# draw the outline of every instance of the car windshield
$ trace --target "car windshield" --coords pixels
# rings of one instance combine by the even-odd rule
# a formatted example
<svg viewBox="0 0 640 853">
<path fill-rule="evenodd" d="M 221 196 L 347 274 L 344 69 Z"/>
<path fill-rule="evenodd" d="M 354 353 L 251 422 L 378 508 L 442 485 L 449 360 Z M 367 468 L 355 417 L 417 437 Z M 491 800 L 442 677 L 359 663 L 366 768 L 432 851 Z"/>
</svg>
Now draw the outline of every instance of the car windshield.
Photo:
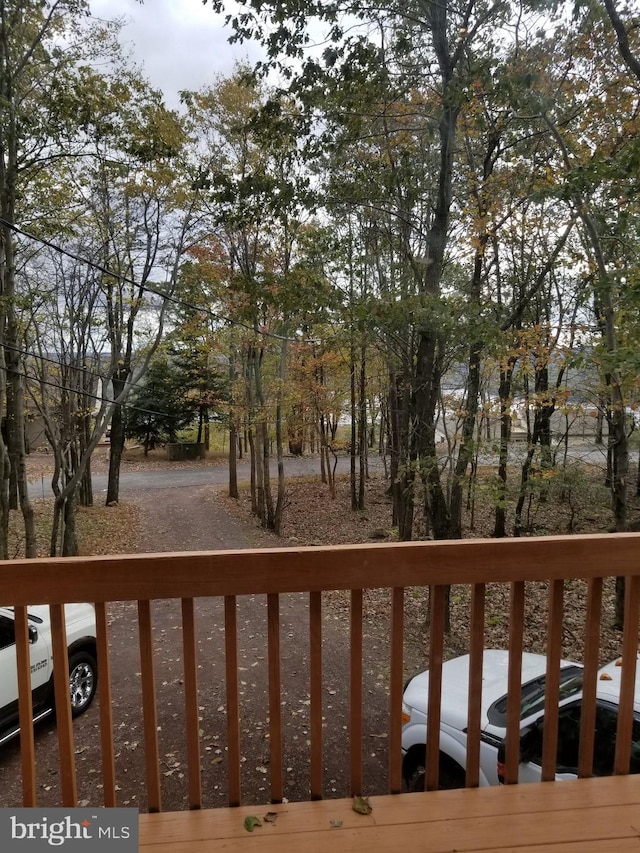
<svg viewBox="0 0 640 853">
<path fill-rule="evenodd" d="M 27 613 L 28 620 L 34 622 L 38 624 L 43 624 L 43 619 L 31 613 Z M 15 613 L 14 607 L 9 607 L 5 609 L 9 611 L 13 614 Z"/>
<path fill-rule="evenodd" d="M 520 717 L 524 719 L 543 709 L 544 705 L 546 682 L 546 676 L 543 675 L 524 684 L 521 691 L 521 704 Z M 564 668 L 560 672 L 559 695 L 560 702 L 581 692 L 583 681 L 583 667 L 572 665 Z M 493 724 L 502 726 L 506 725 L 507 705 L 507 695 L 504 695 L 490 706 L 487 713 L 489 722 Z"/>
</svg>

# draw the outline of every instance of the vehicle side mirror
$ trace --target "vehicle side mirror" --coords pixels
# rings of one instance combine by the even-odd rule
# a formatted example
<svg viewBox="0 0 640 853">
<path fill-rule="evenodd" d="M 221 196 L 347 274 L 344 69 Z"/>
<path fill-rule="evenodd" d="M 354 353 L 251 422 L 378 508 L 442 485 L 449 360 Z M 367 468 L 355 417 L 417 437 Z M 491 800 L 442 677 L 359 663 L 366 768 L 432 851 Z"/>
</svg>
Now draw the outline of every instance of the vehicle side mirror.
<svg viewBox="0 0 640 853">
<path fill-rule="evenodd" d="M 30 624 L 29 623 L 28 630 L 28 635 L 29 643 L 32 644 L 36 643 L 38 639 L 38 632 L 36 627 Z"/>
</svg>

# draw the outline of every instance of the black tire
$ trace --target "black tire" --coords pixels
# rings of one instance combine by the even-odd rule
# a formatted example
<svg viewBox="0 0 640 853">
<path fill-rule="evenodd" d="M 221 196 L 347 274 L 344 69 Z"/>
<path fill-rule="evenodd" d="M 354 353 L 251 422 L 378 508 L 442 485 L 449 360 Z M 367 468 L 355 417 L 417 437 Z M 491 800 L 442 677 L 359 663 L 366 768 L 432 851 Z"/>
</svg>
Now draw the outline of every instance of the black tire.
<svg viewBox="0 0 640 853">
<path fill-rule="evenodd" d="M 417 747 L 413 747 L 407 754 L 404 759 L 403 766 L 403 776 L 406 789 L 409 793 L 420 792 L 424 791 L 424 785 L 426 754 L 424 748 Z"/>
<path fill-rule="evenodd" d="M 408 756 L 405 761 L 404 774 L 405 784 L 408 792 L 424 792 L 426 756 L 425 752 L 416 750 L 413 754 Z M 465 770 L 447 755 L 441 753 L 439 768 L 439 790 L 447 790 L 465 787 Z"/>
<path fill-rule="evenodd" d="M 94 656 L 85 649 L 72 654 L 69 659 L 69 682 L 72 716 L 75 717 L 85 712 L 93 700 L 97 687 L 97 665 Z"/>
<path fill-rule="evenodd" d="M 448 756 L 441 753 L 439 768 L 439 790 L 446 790 L 464 788 L 466 781 L 466 772 L 457 762 Z"/>
</svg>

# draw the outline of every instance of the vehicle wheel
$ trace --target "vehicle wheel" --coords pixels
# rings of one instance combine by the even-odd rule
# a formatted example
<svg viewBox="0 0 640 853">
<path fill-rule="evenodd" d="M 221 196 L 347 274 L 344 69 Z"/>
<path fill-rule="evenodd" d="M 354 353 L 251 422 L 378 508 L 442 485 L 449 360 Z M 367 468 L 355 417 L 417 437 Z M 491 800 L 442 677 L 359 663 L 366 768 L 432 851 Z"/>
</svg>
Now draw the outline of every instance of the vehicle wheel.
<svg viewBox="0 0 640 853">
<path fill-rule="evenodd" d="M 416 792 L 423 792 L 425 783 L 425 763 L 426 759 L 424 750 L 414 749 L 407 757 L 407 763 L 404 768 L 404 778 L 407 791 L 411 793 Z"/>
<path fill-rule="evenodd" d="M 455 761 L 448 756 L 441 754 L 439 769 L 439 789 L 442 790 L 456 789 L 465 787 L 466 777 L 465 770 Z"/>
<path fill-rule="evenodd" d="M 465 787 L 465 770 L 452 759 L 441 753 L 439 769 L 439 790 L 447 790 Z M 405 776 L 405 782 L 408 792 L 420 792 L 424 791 L 426 769 L 425 771 L 426 755 L 422 754 L 416 754 L 412 763 L 407 769 Z"/>
<path fill-rule="evenodd" d="M 71 655 L 69 661 L 69 680 L 72 715 L 77 716 L 85 711 L 92 702 L 97 686 L 97 665 L 94 657 L 88 651 L 80 651 Z"/>
</svg>

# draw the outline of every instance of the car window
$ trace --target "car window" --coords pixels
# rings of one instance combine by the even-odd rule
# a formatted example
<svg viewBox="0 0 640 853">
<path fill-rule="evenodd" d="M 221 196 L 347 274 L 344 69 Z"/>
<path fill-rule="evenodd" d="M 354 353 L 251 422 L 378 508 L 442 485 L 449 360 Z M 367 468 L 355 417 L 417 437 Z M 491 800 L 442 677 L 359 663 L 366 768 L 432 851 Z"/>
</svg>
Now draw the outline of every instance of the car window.
<svg viewBox="0 0 640 853">
<path fill-rule="evenodd" d="M 594 747 L 593 774 L 597 776 L 613 775 L 618 717 L 618 708 L 607 703 L 598 702 L 596 706 L 596 717 Z M 578 762 L 580 733 L 581 703 L 575 703 L 560 709 L 558 720 L 558 734 L 557 767 L 558 772 L 577 772 Z M 544 722 L 541 718 L 536 725 L 521 738 L 526 760 L 542 765 L 542 743 L 544 727 Z M 630 767 L 630 773 L 640 773 L 640 720 L 635 717 L 633 722 Z"/>
<path fill-rule="evenodd" d="M 577 772 L 579 748 L 581 707 L 578 702 L 560 709 L 558 719 L 557 771 L 562 772 Z M 521 739 L 522 759 L 538 765 L 542 765 L 542 757 L 544 726 L 544 718 L 540 718 L 534 726 Z"/>
<path fill-rule="evenodd" d="M 14 620 L 4 616 L 0 616 L 0 649 L 7 648 L 15 643 L 15 627 Z"/>
<path fill-rule="evenodd" d="M 521 689 L 521 719 L 525 719 L 544 709 L 546 682 L 546 677 L 543 675 L 524 684 Z M 582 692 L 583 667 L 571 665 L 561 669 L 559 683 L 560 701 Z M 504 695 L 490 706 L 487 712 L 488 719 L 490 723 L 504 727 L 506 723 L 507 709 L 507 695 Z"/>
<path fill-rule="evenodd" d="M 618 717 L 618 709 L 614 706 L 599 702 L 596 709 L 596 726 L 594 750 L 594 761 L 593 770 L 595 776 L 613 775 Z M 634 718 L 632 729 L 632 738 L 630 762 L 630 773 L 640 773 L 640 720 Z"/>
</svg>

